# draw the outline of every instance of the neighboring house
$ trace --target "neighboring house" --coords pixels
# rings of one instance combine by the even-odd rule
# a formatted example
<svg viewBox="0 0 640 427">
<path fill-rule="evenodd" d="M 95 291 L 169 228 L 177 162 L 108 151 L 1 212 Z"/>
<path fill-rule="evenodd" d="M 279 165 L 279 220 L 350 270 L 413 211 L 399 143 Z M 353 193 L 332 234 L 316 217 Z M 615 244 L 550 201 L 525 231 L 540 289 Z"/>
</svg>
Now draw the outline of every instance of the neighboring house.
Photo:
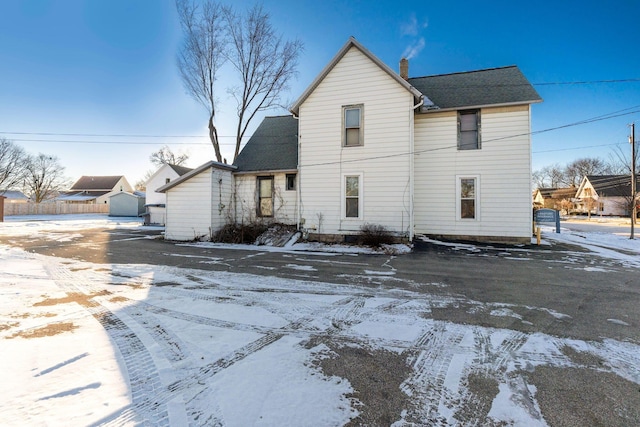
<svg viewBox="0 0 640 427">
<path fill-rule="evenodd" d="M 0 196 L 4 196 L 4 203 L 8 204 L 23 203 L 29 203 L 29 198 L 20 191 L 12 190 L 0 190 Z"/>
<path fill-rule="evenodd" d="M 65 203 L 108 204 L 110 196 L 122 191 L 133 193 L 134 189 L 128 182 L 124 176 L 82 176 L 68 191 L 63 193 L 55 199 Z"/>
<path fill-rule="evenodd" d="M 145 211 L 145 193 L 136 191 L 132 193 L 124 191 L 120 191 L 110 196 L 109 201 L 109 216 L 120 217 L 140 217 Z"/>
<path fill-rule="evenodd" d="M 564 211 L 568 214 L 575 210 L 575 200 L 577 188 L 572 186 L 573 187 L 555 188 L 537 188 L 533 194 L 533 204 L 534 208 L 543 208 L 554 209 Z"/>
<path fill-rule="evenodd" d="M 530 242 L 532 217 L 530 184 L 531 180 L 530 106 L 542 100 L 516 66 L 428 77 L 408 78 L 408 61 L 402 60 L 400 75 L 394 72 L 352 37 L 292 106 L 292 116 L 266 118 L 241 152 L 232 168 L 212 161 L 198 169 L 208 177 L 215 171 L 231 182 L 230 193 L 226 194 L 223 187 L 187 186 L 198 174 L 187 174 L 157 191 L 167 192 L 167 237 L 187 240 L 210 233 L 220 222 L 201 223 L 201 228 L 187 231 L 184 227 L 196 204 L 210 204 L 197 209 L 228 215 L 227 220 L 236 222 L 256 220 L 296 223 L 314 238 L 338 241 L 358 232 L 365 223 L 382 225 L 395 234 L 410 240 L 417 234 L 459 239 L 514 242 Z M 179 197 L 183 217 L 171 215 L 172 202 Z M 183 228 L 181 233 L 175 231 L 174 223 Z M 235 205 L 230 210 L 227 200 Z"/>
<path fill-rule="evenodd" d="M 577 211 L 581 213 L 588 213 L 601 215 L 620 216 L 630 216 L 631 198 L 631 179 L 630 175 L 589 175 L 584 177 L 576 193 L 577 205 Z M 640 177 L 637 181 L 636 188 L 640 189 Z"/>
<path fill-rule="evenodd" d="M 164 164 L 145 182 L 146 192 L 146 202 L 145 200 L 146 214 L 145 223 L 150 224 L 165 225 L 165 215 L 166 195 L 157 191 L 157 189 L 173 181 L 193 170 L 187 167 L 169 164 Z"/>
</svg>

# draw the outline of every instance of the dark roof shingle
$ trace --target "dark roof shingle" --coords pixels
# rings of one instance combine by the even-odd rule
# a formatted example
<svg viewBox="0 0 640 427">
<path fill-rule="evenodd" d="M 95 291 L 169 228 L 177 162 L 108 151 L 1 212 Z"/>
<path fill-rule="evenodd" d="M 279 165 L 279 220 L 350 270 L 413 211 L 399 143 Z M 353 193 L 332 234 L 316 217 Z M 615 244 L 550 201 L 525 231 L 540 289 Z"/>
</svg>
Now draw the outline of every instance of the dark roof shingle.
<svg viewBox="0 0 640 427">
<path fill-rule="evenodd" d="M 172 168 L 179 176 L 181 176 L 193 170 L 194 169 L 183 166 L 171 164 L 168 164 L 168 166 Z"/>
<path fill-rule="evenodd" d="M 82 176 L 71 188 L 70 190 L 112 190 L 118 182 L 123 176 Z"/>
<path fill-rule="evenodd" d="M 421 92 L 439 109 L 444 109 L 524 103 L 541 102 L 542 99 L 516 65 L 506 67 L 450 74 L 413 78 L 409 78 L 409 83 Z M 429 107 L 429 103 L 425 99 L 425 107 Z"/>
<path fill-rule="evenodd" d="M 589 175 L 585 177 L 591 184 L 600 198 L 601 197 L 630 197 L 631 193 L 631 179 L 630 175 Z M 636 177 L 636 186 L 640 187 L 640 177 Z"/>
<path fill-rule="evenodd" d="M 281 170 L 296 170 L 298 165 L 298 152 L 297 148 L 298 136 L 298 120 L 291 115 L 285 116 L 265 117 L 252 136 L 239 154 L 234 163 L 238 172 L 270 171 Z"/>
</svg>

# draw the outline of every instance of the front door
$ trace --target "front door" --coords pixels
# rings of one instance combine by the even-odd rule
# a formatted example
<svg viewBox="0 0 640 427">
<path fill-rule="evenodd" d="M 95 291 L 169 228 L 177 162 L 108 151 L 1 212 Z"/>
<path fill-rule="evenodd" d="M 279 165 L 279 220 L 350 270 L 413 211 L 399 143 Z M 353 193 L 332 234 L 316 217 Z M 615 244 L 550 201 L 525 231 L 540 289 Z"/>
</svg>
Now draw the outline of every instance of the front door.
<svg viewBox="0 0 640 427">
<path fill-rule="evenodd" d="M 258 194 L 257 215 L 260 217 L 273 217 L 273 177 L 258 177 Z"/>
</svg>

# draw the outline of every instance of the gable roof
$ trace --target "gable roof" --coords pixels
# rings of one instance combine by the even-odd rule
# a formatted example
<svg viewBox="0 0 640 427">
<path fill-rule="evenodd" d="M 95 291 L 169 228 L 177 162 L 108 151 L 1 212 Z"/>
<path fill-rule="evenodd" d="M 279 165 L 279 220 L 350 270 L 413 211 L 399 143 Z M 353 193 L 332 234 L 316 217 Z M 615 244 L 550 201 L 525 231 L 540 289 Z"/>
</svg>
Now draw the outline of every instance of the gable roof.
<svg viewBox="0 0 640 427">
<path fill-rule="evenodd" d="M 409 83 L 427 96 L 434 103 L 431 107 L 425 102 L 423 109 L 455 109 L 463 107 L 470 108 L 485 106 L 521 104 L 541 102 L 542 99 L 516 65 L 506 67 L 415 78 L 409 78 Z"/>
<path fill-rule="evenodd" d="M 311 84 L 295 102 L 291 107 L 290 110 L 294 115 L 298 115 L 300 107 L 308 97 L 351 48 L 355 47 L 385 72 L 393 79 L 412 94 L 415 98 L 419 99 L 423 98 L 423 94 L 406 81 L 363 46 L 354 37 L 350 37 L 349 39 Z"/>
<path fill-rule="evenodd" d="M 584 179 L 584 181 L 580 187 L 581 191 L 588 180 L 589 182 L 596 192 L 599 197 L 631 197 L 631 179 L 630 175 L 587 175 Z M 636 187 L 640 189 L 640 177 L 636 177 Z"/>
<path fill-rule="evenodd" d="M 208 161 L 202 165 L 190 171 L 176 179 L 164 185 L 156 190 L 155 191 L 159 193 L 163 193 L 176 186 L 186 181 L 195 176 L 208 169 L 213 168 L 232 171 L 236 169 L 235 166 L 217 162 L 218 161 Z"/>
<path fill-rule="evenodd" d="M 277 116 L 265 117 L 237 157 L 233 165 L 237 167 L 237 172 L 274 171 L 279 170 L 296 170 L 298 166 L 298 120 L 291 115 Z"/>
<path fill-rule="evenodd" d="M 193 168 L 189 168 L 184 166 L 171 164 L 166 164 L 172 169 L 180 176 L 181 176 L 193 170 Z"/>
<path fill-rule="evenodd" d="M 83 176 L 72 186 L 70 190 L 112 190 L 123 176 Z"/>
</svg>

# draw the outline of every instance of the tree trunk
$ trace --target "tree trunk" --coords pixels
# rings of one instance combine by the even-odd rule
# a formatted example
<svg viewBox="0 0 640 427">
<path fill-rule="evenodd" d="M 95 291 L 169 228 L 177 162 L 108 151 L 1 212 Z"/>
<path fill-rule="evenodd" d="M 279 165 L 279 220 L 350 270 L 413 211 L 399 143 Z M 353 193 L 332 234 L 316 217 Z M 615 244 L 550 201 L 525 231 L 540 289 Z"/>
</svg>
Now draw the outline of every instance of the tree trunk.
<svg viewBox="0 0 640 427">
<path fill-rule="evenodd" d="M 214 148 L 215 153 L 217 161 L 221 163 L 223 160 L 221 155 L 218 137 L 217 130 L 214 124 L 213 119 L 213 114 L 209 118 L 208 126 L 210 139 Z"/>
</svg>

